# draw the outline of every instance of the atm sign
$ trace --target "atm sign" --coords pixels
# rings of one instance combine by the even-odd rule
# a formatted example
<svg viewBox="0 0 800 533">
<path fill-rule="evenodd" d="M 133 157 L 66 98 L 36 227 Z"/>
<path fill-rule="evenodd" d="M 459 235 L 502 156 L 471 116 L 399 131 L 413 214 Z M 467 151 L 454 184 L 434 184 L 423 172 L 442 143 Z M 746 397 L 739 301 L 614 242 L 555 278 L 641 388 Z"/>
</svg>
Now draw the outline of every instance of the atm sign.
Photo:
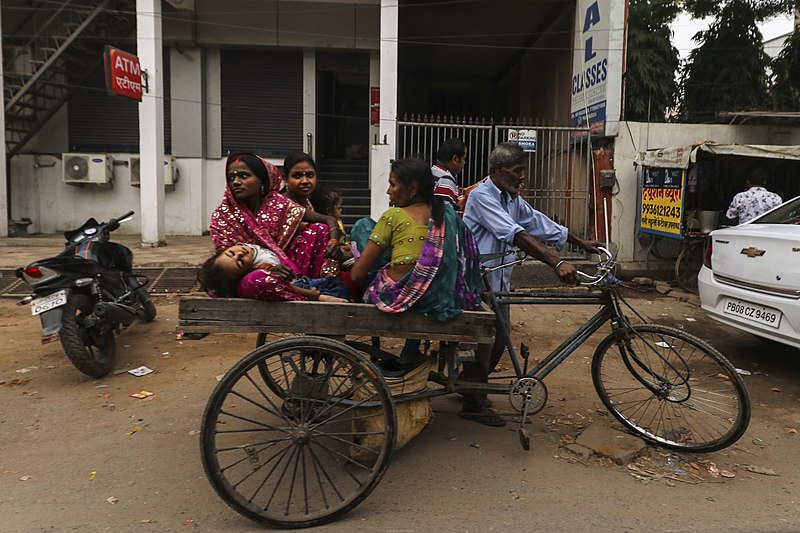
<svg viewBox="0 0 800 533">
<path fill-rule="evenodd" d="M 139 60 L 137 56 L 106 45 L 106 50 L 104 56 L 104 63 L 106 79 L 106 89 L 111 93 L 141 101 L 143 92 L 142 83 L 142 75 Z"/>
</svg>

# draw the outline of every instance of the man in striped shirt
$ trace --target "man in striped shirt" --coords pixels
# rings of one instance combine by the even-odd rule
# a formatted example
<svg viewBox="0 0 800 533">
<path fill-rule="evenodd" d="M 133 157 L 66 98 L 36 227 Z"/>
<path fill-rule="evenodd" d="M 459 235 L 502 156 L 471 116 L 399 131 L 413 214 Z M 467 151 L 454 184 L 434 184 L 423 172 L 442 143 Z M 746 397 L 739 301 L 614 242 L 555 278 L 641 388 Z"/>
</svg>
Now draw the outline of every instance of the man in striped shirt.
<svg viewBox="0 0 800 533">
<path fill-rule="evenodd" d="M 431 171 L 436 181 L 434 194 L 448 200 L 456 211 L 460 211 L 459 202 L 461 195 L 461 190 L 457 181 L 457 176 L 463 172 L 467 158 L 467 150 L 465 145 L 460 139 L 450 138 L 443 142 L 438 149 L 436 156 L 437 162 L 432 166 Z"/>
</svg>

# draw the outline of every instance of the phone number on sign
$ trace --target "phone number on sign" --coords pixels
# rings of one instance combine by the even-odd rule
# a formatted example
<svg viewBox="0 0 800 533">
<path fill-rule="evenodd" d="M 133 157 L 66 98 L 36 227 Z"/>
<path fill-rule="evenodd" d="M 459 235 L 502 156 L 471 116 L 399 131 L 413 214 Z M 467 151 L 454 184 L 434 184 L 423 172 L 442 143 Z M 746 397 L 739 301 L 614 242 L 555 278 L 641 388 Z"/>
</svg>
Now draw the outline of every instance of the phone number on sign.
<svg viewBox="0 0 800 533">
<path fill-rule="evenodd" d="M 740 316 L 749 320 L 767 325 L 778 329 L 781 317 L 781 312 L 777 310 L 769 308 L 753 306 L 738 300 L 728 299 L 725 306 L 724 311 L 729 314 Z"/>
</svg>

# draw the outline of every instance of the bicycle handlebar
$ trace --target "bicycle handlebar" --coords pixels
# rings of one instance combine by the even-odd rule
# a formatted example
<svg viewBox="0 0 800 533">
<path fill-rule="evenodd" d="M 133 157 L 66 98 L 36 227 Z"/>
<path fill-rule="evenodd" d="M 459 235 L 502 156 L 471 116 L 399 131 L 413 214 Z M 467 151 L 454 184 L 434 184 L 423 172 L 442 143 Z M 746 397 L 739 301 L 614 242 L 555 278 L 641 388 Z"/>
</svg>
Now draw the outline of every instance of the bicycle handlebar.
<svg viewBox="0 0 800 533">
<path fill-rule="evenodd" d="M 605 255 L 606 259 L 599 262 L 596 273 L 592 275 L 587 274 L 579 270 L 576 272 L 583 279 L 579 282 L 583 285 L 591 286 L 599 283 L 607 277 L 611 272 L 616 264 L 614 255 L 608 250 L 602 247 L 597 247 L 601 251 L 601 255 Z"/>
<path fill-rule="evenodd" d="M 601 252 L 600 256 L 606 256 L 598 264 L 597 271 L 594 275 L 590 275 L 578 270 L 577 273 L 581 278 L 580 285 L 592 286 L 597 284 L 604 280 L 611 272 L 616 264 L 614 254 L 605 248 L 597 247 Z M 513 251 L 514 250 L 495 254 L 490 254 L 480 257 L 481 261 L 495 259 L 516 253 L 517 258 L 513 261 L 495 266 L 491 267 L 483 267 L 482 272 L 489 273 L 501 269 L 520 264 L 528 258 L 528 254 L 521 250 Z"/>
</svg>

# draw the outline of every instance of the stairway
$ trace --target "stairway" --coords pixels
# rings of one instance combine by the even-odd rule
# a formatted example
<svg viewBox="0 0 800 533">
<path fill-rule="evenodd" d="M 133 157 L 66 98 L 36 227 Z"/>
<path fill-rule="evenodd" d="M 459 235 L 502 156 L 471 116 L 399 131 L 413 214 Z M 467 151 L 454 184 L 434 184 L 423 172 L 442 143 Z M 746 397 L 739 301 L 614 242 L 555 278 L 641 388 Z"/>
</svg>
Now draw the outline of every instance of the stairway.
<svg viewBox="0 0 800 533">
<path fill-rule="evenodd" d="M 75 88 L 96 68 L 101 68 L 104 45 L 118 46 L 135 32 L 135 0 L 68 0 L 58 3 L 40 2 L 12 33 L 3 35 L 4 106 L 6 127 L 6 147 L 9 157 L 19 153 L 26 143 L 61 107 Z"/>
<path fill-rule="evenodd" d="M 319 184 L 340 190 L 343 198 L 343 208 L 342 221 L 348 233 L 357 219 L 370 216 L 370 198 L 368 160 L 325 159 L 318 164 L 320 171 Z"/>
</svg>

